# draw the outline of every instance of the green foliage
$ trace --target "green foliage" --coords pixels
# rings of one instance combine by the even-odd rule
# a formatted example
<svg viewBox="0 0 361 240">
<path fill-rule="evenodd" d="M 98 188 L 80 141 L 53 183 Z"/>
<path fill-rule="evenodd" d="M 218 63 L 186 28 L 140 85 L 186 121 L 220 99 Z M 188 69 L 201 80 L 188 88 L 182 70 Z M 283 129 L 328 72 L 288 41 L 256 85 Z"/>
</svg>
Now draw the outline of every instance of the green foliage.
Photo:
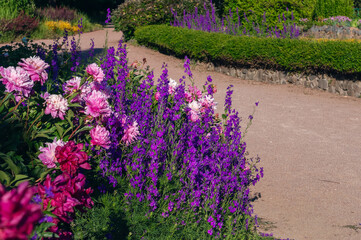
<svg viewBox="0 0 361 240">
<path fill-rule="evenodd" d="M 141 44 L 150 46 L 175 55 L 181 57 L 186 55 L 191 58 L 205 61 L 209 61 L 219 64 L 238 66 L 255 67 L 293 71 L 339 73 L 355 75 L 361 73 L 361 60 L 359 57 L 361 53 L 361 48 L 360 43 L 339 41 L 319 42 L 309 40 L 291 39 L 260 38 L 252 37 L 241 37 L 218 33 L 210 33 L 199 31 L 166 26 L 147 26 L 138 28 L 135 33 L 135 39 Z"/>
<path fill-rule="evenodd" d="M 0 0 L 0 19 L 4 19 L 8 20 L 17 17 L 20 12 L 23 11 L 27 14 L 33 14 L 35 7 L 34 0 Z"/>
<path fill-rule="evenodd" d="M 121 201 L 122 197 L 117 194 L 104 194 L 99 197 L 95 202 L 95 206 L 91 209 L 84 213 L 78 211 L 75 221 L 71 224 L 72 230 L 74 233 L 74 239 L 93 239 L 91 240 L 109 239 L 108 236 L 112 236 L 111 240 L 112 239 L 125 239 L 129 233 L 127 224 L 124 219 L 123 206 L 124 206 Z"/>
<path fill-rule="evenodd" d="M 114 23 L 116 31 L 122 31 L 126 41 L 133 37 L 134 33 L 136 27 L 140 26 L 158 24 L 164 24 L 169 23 L 173 16 L 171 12 L 171 8 L 179 14 L 177 15 L 183 14 L 184 10 L 188 12 L 193 12 L 196 6 L 199 10 L 199 14 L 204 12 L 203 4 L 206 3 L 209 9 L 210 5 L 209 0 L 184 0 L 179 2 L 171 0 L 144 0 L 140 1 L 136 0 L 131 0 L 119 5 L 117 9 L 112 11 L 112 22 Z"/>
<path fill-rule="evenodd" d="M 295 19 L 304 18 L 311 18 L 314 8 L 316 0 L 306 0 L 302 1 L 296 0 L 256 0 L 258 1 L 250 0 L 224 0 L 224 5 L 225 13 L 227 13 L 230 9 L 234 12 L 236 12 L 237 7 L 242 17 L 245 12 L 247 17 L 259 23 L 261 22 L 261 18 L 266 11 L 267 21 L 268 25 L 273 25 L 277 23 L 279 15 L 281 15 L 286 12 L 288 7 L 289 12 L 293 12 Z"/>
<path fill-rule="evenodd" d="M 322 19 L 327 18 L 333 16 L 343 16 L 352 17 L 354 13 L 353 6 L 353 0 L 317 0 L 314 11 L 313 15 L 314 19 Z"/>
</svg>

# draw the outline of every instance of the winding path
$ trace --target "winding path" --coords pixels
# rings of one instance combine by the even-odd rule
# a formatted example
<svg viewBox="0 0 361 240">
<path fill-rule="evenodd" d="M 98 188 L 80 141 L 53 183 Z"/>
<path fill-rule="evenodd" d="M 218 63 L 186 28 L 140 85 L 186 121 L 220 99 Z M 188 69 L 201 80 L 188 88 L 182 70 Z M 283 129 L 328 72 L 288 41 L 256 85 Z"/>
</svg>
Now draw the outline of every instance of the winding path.
<svg viewBox="0 0 361 240">
<path fill-rule="evenodd" d="M 261 159 L 260 165 L 264 167 L 265 176 L 253 189 L 253 193 L 261 193 L 261 197 L 254 202 L 254 210 L 260 219 L 261 231 L 275 234 L 277 238 L 330 240 L 348 239 L 361 240 L 361 98 L 343 97 L 324 92 L 291 85 L 274 85 L 242 80 L 214 72 L 209 72 L 204 67 L 194 64 L 193 71 L 197 86 L 202 84 L 206 81 L 207 75 L 211 75 L 217 87 L 218 92 L 215 97 L 221 111 L 223 106 L 227 85 L 234 84 L 233 105 L 244 119 L 243 125 L 245 129 L 248 115 L 252 113 L 255 101 L 260 101 L 255 114 L 253 122 L 245 138 L 251 156 L 259 155 Z M 155 76 L 160 77 L 162 63 L 167 63 L 170 77 L 178 80 L 183 74 L 183 60 L 161 54 L 152 50 L 140 46 L 128 45 L 128 54 L 130 63 L 137 59 L 140 63 L 145 57 L 149 66 L 154 69 Z M 106 31 L 108 31 L 108 46 L 116 46 L 121 37 L 121 33 L 115 32 L 111 28 L 90 33 L 83 34 L 81 38 L 82 50 L 90 48 L 90 38 L 94 39 L 96 48 L 100 49 L 104 46 Z"/>
</svg>

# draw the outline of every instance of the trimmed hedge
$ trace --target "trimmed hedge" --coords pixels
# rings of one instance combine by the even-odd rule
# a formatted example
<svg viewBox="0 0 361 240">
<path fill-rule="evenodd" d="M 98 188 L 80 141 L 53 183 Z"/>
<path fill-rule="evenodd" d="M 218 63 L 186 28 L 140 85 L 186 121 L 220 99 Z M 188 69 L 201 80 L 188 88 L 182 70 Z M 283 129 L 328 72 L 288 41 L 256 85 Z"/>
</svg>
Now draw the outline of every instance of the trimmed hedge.
<svg viewBox="0 0 361 240">
<path fill-rule="evenodd" d="M 355 77 L 361 73 L 361 43 L 336 41 L 324 42 L 318 42 L 309 40 L 289 39 L 263 38 L 241 36 L 235 36 L 219 33 L 211 33 L 161 25 L 148 26 L 140 27 L 135 31 L 135 38 L 140 44 L 155 48 L 161 51 L 181 57 L 187 56 L 192 59 L 212 62 L 217 65 L 225 65 L 239 67 L 250 67 L 311 73 L 347 74 Z"/>
</svg>

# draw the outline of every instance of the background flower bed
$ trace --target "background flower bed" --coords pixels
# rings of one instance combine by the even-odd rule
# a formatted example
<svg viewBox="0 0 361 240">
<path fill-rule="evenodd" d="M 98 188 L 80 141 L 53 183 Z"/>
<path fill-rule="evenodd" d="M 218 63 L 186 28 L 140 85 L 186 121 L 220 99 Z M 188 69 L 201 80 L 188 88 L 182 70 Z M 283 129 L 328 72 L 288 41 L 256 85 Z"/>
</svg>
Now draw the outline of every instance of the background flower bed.
<svg viewBox="0 0 361 240">
<path fill-rule="evenodd" d="M 171 26 L 146 26 L 137 29 L 135 33 L 136 40 L 140 43 L 175 55 L 181 57 L 187 55 L 196 60 L 207 61 L 223 65 L 257 67 L 282 70 L 295 71 L 329 73 L 337 73 L 348 74 L 357 76 L 361 70 L 361 63 L 359 57 L 361 49 L 357 42 L 339 41 L 319 41 L 292 39 L 284 39 L 230 36 L 226 34 L 218 33 L 210 33 L 199 31 L 172 27 Z"/>
<path fill-rule="evenodd" d="M 53 7 L 47 5 L 43 6 L 35 4 L 34 0 L 27 0 L 15 1 L 12 0 L 8 1 L 0 1 L 0 43 L 8 42 L 26 37 L 32 39 L 61 37 L 65 29 L 71 34 L 78 33 L 78 31 L 82 31 L 87 32 L 102 28 L 101 25 L 93 22 L 86 14 L 74 9 L 62 5 L 58 5 Z M 72 28 L 64 28 L 65 25 L 72 25 Z M 50 26 L 49 22 L 54 22 L 53 26 L 55 27 Z"/>
</svg>

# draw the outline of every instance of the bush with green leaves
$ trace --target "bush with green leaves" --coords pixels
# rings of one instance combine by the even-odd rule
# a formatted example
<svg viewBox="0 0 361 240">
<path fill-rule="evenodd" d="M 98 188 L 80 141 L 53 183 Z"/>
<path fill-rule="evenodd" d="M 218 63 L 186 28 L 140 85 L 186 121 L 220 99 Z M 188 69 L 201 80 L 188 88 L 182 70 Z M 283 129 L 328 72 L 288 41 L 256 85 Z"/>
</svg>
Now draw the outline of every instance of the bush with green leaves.
<svg viewBox="0 0 361 240">
<path fill-rule="evenodd" d="M 31 15 L 34 13 L 35 7 L 34 0 L 0 0 L 0 19 L 5 19 L 7 20 L 12 19 L 18 16 L 18 14 L 23 10 L 26 14 Z"/>
<path fill-rule="evenodd" d="M 317 0 L 314 11 L 313 16 L 314 19 L 322 20 L 325 18 L 331 17 L 340 16 L 352 17 L 354 13 L 353 7 L 353 0 Z"/>
<path fill-rule="evenodd" d="M 181 1 L 165 0 L 141 0 L 143 1 L 135 0 L 130 0 L 118 6 L 118 8 L 112 11 L 112 22 L 114 23 L 116 31 L 122 31 L 126 40 L 128 40 L 133 37 L 134 33 L 136 27 L 140 26 L 158 24 L 163 24 L 168 23 L 172 20 L 173 16 L 171 12 L 172 10 L 182 15 L 184 10 L 188 12 L 193 11 L 196 6 L 200 13 L 204 12 L 204 4 L 206 4 L 207 9 L 210 9 L 210 2 L 207 0 L 185 0 Z"/>
<path fill-rule="evenodd" d="M 287 12 L 287 8 L 289 12 L 293 12 L 295 19 L 304 18 L 311 19 L 316 0 L 306 0 L 302 1 L 296 0 L 224 0 L 225 13 L 231 9 L 234 13 L 238 7 L 238 9 L 241 14 L 246 13 L 247 17 L 258 23 L 262 23 L 262 17 L 266 12 L 267 20 L 267 24 L 273 25 L 278 23 L 279 17 L 282 17 L 282 14 Z M 247 22 L 244 18 L 242 22 Z"/>
<path fill-rule="evenodd" d="M 138 28 L 135 33 L 135 39 L 141 44 L 149 46 L 180 57 L 187 55 L 196 60 L 215 62 L 215 64 L 228 65 L 238 67 L 257 67 L 282 70 L 320 73 L 341 74 L 349 74 L 354 77 L 361 73 L 361 47 L 359 43 L 355 42 L 336 41 L 322 42 L 318 42 L 310 40 L 290 39 L 262 38 L 242 36 L 242 37 L 219 33 L 211 33 L 200 31 L 162 25 L 160 26 L 146 26 Z"/>
</svg>

